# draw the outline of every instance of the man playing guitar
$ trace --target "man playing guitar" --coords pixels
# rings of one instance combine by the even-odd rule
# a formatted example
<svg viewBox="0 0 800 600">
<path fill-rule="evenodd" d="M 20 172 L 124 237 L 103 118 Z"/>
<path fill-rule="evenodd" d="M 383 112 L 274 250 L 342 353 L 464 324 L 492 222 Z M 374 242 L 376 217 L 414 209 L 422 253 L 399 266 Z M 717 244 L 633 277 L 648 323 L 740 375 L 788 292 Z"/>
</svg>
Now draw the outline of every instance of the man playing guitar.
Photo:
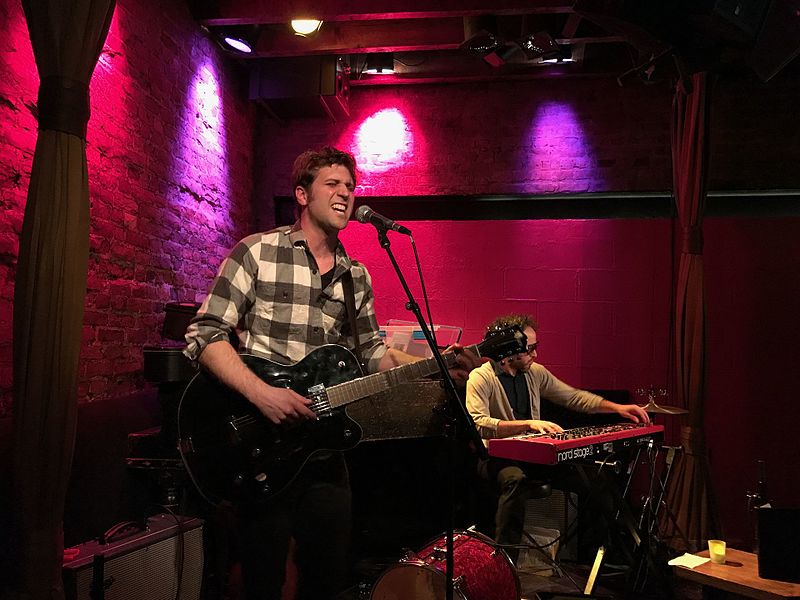
<svg viewBox="0 0 800 600">
<path fill-rule="evenodd" d="M 236 330 L 242 351 L 285 365 L 299 362 L 315 350 L 333 344 L 354 348 L 350 322 L 356 322 L 358 344 L 356 349 L 368 373 L 384 371 L 419 359 L 385 346 L 379 336 L 370 276 L 365 267 L 348 256 L 338 237 L 353 213 L 356 178 L 355 158 L 349 153 L 328 147 L 302 153 L 294 163 L 293 184 L 300 215 L 295 225 L 252 235 L 238 242 L 221 266 L 210 292 L 186 333 L 187 355 L 228 388 L 247 400 L 272 424 L 286 426 L 319 419 L 318 405 L 311 399 L 285 385 L 270 385 L 249 368 L 229 341 Z M 296 541 L 295 561 L 299 572 L 298 598 L 329 599 L 345 586 L 351 519 L 351 500 L 346 466 L 341 451 L 315 451 L 286 489 L 265 503 L 237 508 L 244 583 L 249 598 L 280 598 L 290 537 Z M 472 353 L 456 346 L 450 372 L 461 385 L 480 360 Z M 356 316 L 348 321 L 345 298 L 347 278 L 351 281 Z M 226 425 L 234 436 L 238 435 L 240 421 L 233 420 Z"/>
</svg>

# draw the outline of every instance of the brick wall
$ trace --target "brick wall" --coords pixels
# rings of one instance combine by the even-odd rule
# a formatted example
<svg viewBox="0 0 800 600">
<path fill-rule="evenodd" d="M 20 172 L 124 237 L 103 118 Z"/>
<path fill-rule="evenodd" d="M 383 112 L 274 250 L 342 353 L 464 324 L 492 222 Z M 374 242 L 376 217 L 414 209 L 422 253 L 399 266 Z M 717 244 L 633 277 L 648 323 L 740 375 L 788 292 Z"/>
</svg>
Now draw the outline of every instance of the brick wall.
<svg viewBox="0 0 800 600">
<path fill-rule="evenodd" d="M 273 193 L 287 195 L 291 192 L 288 176 L 293 158 L 307 147 L 333 142 L 356 153 L 361 170 L 360 195 L 551 193 L 598 191 L 665 190 L 670 187 L 669 112 L 671 93 L 666 86 L 620 88 L 613 80 L 556 79 L 472 85 L 427 86 L 423 85 L 352 89 L 350 120 L 338 123 L 309 119 L 279 125 L 266 121 L 261 131 L 269 161 L 265 166 L 274 182 Z"/>
<path fill-rule="evenodd" d="M 665 191 L 671 189 L 670 125 L 672 89 L 664 84 L 644 86 L 635 83 L 621 88 L 612 80 L 555 79 L 478 85 L 353 87 L 350 119 L 337 123 L 321 119 L 294 120 L 281 125 L 266 119 L 260 130 L 263 141 L 256 163 L 263 166 L 270 184 L 264 186 L 264 194 L 289 195 L 291 162 L 301 150 L 331 142 L 354 151 L 362 170 L 359 192 L 361 196 L 448 194 L 555 193 L 591 191 Z M 800 130 L 793 115 L 800 90 L 798 78 L 786 73 L 764 85 L 753 78 L 722 78 L 712 87 L 710 190 L 800 188 Z"/>
<path fill-rule="evenodd" d="M 91 118 L 88 129 L 87 146 L 90 192 L 90 255 L 78 401 L 94 401 L 127 394 L 142 386 L 142 346 L 159 343 L 164 304 L 170 301 L 192 301 L 207 287 L 219 261 L 233 242 L 250 230 L 254 110 L 244 98 L 245 83 L 235 66 L 223 57 L 218 47 L 202 34 L 183 3 L 121 0 L 117 5 L 109 36 L 91 83 Z M 32 113 L 39 85 L 22 10 L 14 0 L 0 0 L 0 121 L 3 133 L 0 143 L 0 325 L 0 417 L 10 411 L 12 298 L 19 234 L 26 199 L 37 125 Z"/>
</svg>

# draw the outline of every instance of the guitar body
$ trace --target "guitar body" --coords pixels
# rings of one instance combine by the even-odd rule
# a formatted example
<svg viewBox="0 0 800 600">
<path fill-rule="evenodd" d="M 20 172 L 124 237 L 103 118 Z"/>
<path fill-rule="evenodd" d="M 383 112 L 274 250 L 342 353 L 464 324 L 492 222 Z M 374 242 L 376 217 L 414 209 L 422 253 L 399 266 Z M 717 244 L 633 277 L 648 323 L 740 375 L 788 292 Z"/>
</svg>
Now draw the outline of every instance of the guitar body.
<svg viewBox="0 0 800 600">
<path fill-rule="evenodd" d="M 288 486 L 311 455 L 319 450 L 346 450 L 356 445 L 362 436 L 361 427 L 347 415 L 345 407 L 329 408 L 325 388 L 361 377 L 362 372 L 355 356 L 343 346 L 327 345 L 316 349 L 294 365 L 281 365 L 253 355 L 242 355 L 243 362 L 261 379 L 274 387 L 287 387 L 313 401 L 312 409 L 319 415 L 317 420 L 304 420 L 296 423 L 276 425 L 264 417 L 247 399 L 202 371 L 192 379 L 184 393 L 178 411 L 179 449 L 190 476 L 203 497 L 213 504 L 228 502 L 253 504 L 268 501 Z"/>
<path fill-rule="evenodd" d="M 202 371 L 193 378 L 184 393 L 178 410 L 179 450 L 191 478 L 201 495 L 213 504 L 230 503 L 258 504 L 269 501 L 289 485 L 312 454 L 320 450 L 344 450 L 354 447 L 362 437 L 361 427 L 346 413 L 346 405 L 411 380 L 422 378 L 438 372 L 439 366 L 433 358 L 413 362 L 382 372 L 364 376 L 355 356 L 346 347 L 327 345 L 315 349 L 299 362 L 291 365 L 281 365 L 253 355 L 242 355 L 242 361 L 263 381 L 273 386 L 289 388 L 313 401 L 310 407 L 317 415 L 317 419 L 274 425 L 242 396 Z M 470 348 L 478 356 L 488 356 L 498 360 L 526 350 L 527 339 L 519 327 L 489 333 L 483 342 Z M 456 363 L 456 353 L 446 353 L 443 358 L 448 369 Z"/>
</svg>

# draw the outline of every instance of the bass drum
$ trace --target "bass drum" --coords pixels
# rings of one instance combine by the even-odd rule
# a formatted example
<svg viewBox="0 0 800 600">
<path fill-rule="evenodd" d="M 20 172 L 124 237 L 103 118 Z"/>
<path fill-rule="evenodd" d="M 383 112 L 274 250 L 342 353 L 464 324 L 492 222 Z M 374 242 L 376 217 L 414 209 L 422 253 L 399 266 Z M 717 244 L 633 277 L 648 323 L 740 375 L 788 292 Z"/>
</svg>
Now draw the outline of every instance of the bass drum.
<svg viewBox="0 0 800 600">
<path fill-rule="evenodd" d="M 471 531 L 456 531 L 453 536 L 454 553 L 453 558 L 454 597 L 463 600 L 520 600 L 520 584 L 516 571 L 504 550 L 495 547 L 492 541 L 482 534 Z M 418 553 L 412 553 L 385 571 L 378 579 L 372 589 L 371 600 L 443 600 L 446 595 L 446 534 L 433 540 Z"/>
</svg>

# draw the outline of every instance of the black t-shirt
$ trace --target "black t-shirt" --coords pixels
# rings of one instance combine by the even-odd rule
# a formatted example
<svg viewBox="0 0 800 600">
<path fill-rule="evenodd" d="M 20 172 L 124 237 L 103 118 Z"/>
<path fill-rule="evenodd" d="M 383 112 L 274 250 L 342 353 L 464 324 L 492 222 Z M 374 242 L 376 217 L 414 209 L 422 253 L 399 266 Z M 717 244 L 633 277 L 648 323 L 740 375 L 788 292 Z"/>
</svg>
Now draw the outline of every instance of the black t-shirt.
<svg viewBox="0 0 800 600">
<path fill-rule="evenodd" d="M 531 419 L 530 395 L 528 390 L 526 378 L 524 373 L 520 373 L 513 375 L 502 373 L 498 377 L 509 400 L 514 416 L 516 420 L 527 420 Z"/>
<path fill-rule="evenodd" d="M 321 275 L 321 286 L 323 290 L 326 289 L 331 282 L 333 277 L 334 272 L 334 268 L 332 268 L 327 272 Z"/>
</svg>

